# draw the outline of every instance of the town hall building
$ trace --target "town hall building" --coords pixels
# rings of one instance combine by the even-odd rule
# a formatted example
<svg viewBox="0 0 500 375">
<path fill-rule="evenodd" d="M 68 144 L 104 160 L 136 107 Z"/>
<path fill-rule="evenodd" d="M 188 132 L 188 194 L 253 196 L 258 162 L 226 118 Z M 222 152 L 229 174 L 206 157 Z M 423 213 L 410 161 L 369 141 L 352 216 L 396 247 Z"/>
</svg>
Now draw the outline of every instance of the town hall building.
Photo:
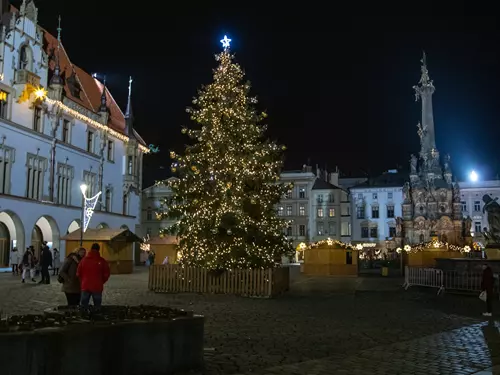
<svg viewBox="0 0 500 375">
<path fill-rule="evenodd" d="M 33 0 L 24 0 L 19 10 L 10 6 L 7 0 L 0 3 L 0 241 L 0 267 L 8 264 L 10 250 L 15 246 L 21 251 L 32 244 L 38 250 L 43 241 L 65 253 L 65 243 L 59 238 L 79 228 L 83 199 L 80 186 L 84 184 L 87 188 L 86 196 L 91 197 L 102 192 L 88 228 L 127 228 L 135 232 L 140 224 L 140 200 L 143 155 L 149 151 L 145 143 L 133 127 L 130 81 L 128 103 L 125 113 L 120 109 L 105 84 L 75 65 L 70 59 L 62 43 L 60 25 L 56 38 L 37 24 L 38 11 Z"/>
</svg>

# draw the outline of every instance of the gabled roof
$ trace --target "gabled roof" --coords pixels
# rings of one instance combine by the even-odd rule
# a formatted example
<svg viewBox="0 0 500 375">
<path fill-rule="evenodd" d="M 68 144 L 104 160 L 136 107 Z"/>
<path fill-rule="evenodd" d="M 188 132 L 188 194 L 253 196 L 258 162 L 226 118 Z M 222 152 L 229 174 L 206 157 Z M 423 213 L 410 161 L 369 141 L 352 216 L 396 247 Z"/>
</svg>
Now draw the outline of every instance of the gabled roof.
<svg viewBox="0 0 500 375">
<path fill-rule="evenodd" d="M 334 185 L 322 179 L 318 178 L 317 177 L 312 188 L 312 190 L 329 190 L 340 189 L 340 187 Z"/>
<path fill-rule="evenodd" d="M 118 241 L 122 240 L 126 242 L 142 242 L 142 240 L 128 229 L 117 229 L 104 228 L 100 229 L 88 229 L 84 232 L 83 237 L 83 241 L 109 241 L 113 240 Z M 74 231 L 61 238 L 62 240 L 79 241 L 80 237 L 81 230 L 79 229 Z"/>
<path fill-rule="evenodd" d="M 62 43 L 59 44 L 59 64 L 64 84 L 64 95 L 69 99 L 96 114 L 100 106 L 104 86 L 101 82 L 79 67 L 71 63 Z M 110 92 L 106 88 L 106 98 L 109 111 L 109 120 L 107 126 L 120 133 L 126 135 L 126 127 L 124 114 L 114 99 Z M 58 43 L 57 38 L 52 35 L 46 30 L 42 29 L 44 33 L 44 48 L 49 58 L 49 82 L 55 68 L 56 62 L 55 57 L 58 47 Z M 80 96 L 73 95 L 68 84 L 68 78 L 72 77 L 73 75 L 81 89 Z M 134 130 L 137 140 L 144 145 L 147 145 L 142 138 Z"/>
</svg>

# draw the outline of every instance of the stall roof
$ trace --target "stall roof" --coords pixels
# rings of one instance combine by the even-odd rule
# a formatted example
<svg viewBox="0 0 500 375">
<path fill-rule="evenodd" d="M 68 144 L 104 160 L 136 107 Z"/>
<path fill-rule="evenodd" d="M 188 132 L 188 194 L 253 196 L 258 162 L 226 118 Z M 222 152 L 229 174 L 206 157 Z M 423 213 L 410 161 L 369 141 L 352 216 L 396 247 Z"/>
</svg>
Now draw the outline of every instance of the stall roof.
<svg viewBox="0 0 500 375">
<path fill-rule="evenodd" d="M 163 245 L 174 244 L 178 244 L 178 240 L 176 236 L 167 236 L 159 237 L 161 236 L 157 236 L 150 238 L 147 242 L 148 244 L 155 245 Z"/>
<path fill-rule="evenodd" d="M 140 238 L 128 229 L 117 229 L 104 228 L 100 229 L 88 229 L 83 235 L 83 241 L 107 241 L 116 240 L 130 242 L 143 242 Z M 63 240 L 76 241 L 80 240 L 80 236 L 81 230 L 79 229 L 72 232 L 61 238 Z"/>
</svg>

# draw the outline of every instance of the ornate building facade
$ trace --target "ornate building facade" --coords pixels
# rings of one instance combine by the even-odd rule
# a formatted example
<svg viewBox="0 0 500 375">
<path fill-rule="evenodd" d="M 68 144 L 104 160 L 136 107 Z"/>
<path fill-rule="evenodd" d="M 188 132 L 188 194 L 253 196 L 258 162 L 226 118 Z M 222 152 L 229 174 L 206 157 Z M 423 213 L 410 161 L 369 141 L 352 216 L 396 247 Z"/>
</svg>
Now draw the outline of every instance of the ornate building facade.
<svg viewBox="0 0 500 375">
<path fill-rule="evenodd" d="M 462 235 L 462 218 L 463 218 L 460 192 L 458 183 L 453 181 L 453 177 L 450 167 L 450 158 L 447 154 L 441 163 L 440 154 L 436 147 L 432 97 L 435 89 L 427 68 L 425 53 L 422 60 L 420 82 L 414 87 L 417 102 L 420 98 L 422 105 L 422 121 L 417 125 L 421 148 L 418 157 L 412 154 L 410 162 L 410 181 L 403 186 L 403 230 L 401 234 L 405 239 L 405 243 L 410 244 L 425 242 L 437 237 L 444 242 L 460 245 L 465 241 Z"/>
<path fill-rule="evenodd" d="M 79 185 L 86 184 L 88 198 L 102 191 L 89 227 L 128 228 L 135 232 L 140 224 L 140 200 L 143 155 L 149 151 L 133 127 L 130 85 L 127 110 L 122 113 L 105 84 L 72 63 L 62 44 L 60 26 L 56 38 L 37 24 L 38 11 L 33 0 L 24 0 L 19 10 L 9 6 L 7 2 L 2 0 L 0 26 L 0 266 L 8 264 L 9 251 L 15 246 L 22 252 L 29 244 L 39 248 L 42 241 L 46 241 L 63 255 L 65 251 L 65 242 L 59 238 L 79 228 L 83 200 Z"/>
</svg>

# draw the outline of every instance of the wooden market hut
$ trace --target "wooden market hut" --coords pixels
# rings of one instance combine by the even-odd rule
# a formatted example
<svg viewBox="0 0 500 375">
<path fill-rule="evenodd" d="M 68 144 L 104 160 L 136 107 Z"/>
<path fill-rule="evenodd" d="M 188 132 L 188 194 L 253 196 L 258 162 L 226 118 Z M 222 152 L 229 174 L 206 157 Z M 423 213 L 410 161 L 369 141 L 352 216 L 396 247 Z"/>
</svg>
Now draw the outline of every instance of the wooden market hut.
<svg viewBox="0 0 500 375">
<path fill-rule="evenodd" d="M 100 229 L 88 229 L 83 235 L 83 247 L 89 251 L 93 243 L 99 243 L 101 256 L 108 261 L 110 268 L 112 274 L 127 274 L 133 272 L 133 254 L 135 242 L 142 242 L 142 240 L 128 229 L 117 229 L 104 228 Z M 79 228 L 60 239 L 66 241 L 66 255 L 68 255 L 76 249 L 80 247 L 80 237 L 81 231 Z"/>
<path fill-rule="evenodd" d="M 155 264 L 160 266 L 167 255 L 168 257 L 168 263 L 173 264 L 177 263 L 177 249 L 178 241 L 175 236 L 157 236 L 149 239 L 146 243 L 150 245 L 150 251 L 152 250 L 156 254 L 155 259 Z"/>
<path fill-rule="evenodd" d="M 305 275 L 318 276 L 358 276 L 358 250 L 338 241 L 330 240 L 328 241 L 321 241 L 317 246 L 304 250 L 304 263 L 303 272 Z"/>
</svg>

